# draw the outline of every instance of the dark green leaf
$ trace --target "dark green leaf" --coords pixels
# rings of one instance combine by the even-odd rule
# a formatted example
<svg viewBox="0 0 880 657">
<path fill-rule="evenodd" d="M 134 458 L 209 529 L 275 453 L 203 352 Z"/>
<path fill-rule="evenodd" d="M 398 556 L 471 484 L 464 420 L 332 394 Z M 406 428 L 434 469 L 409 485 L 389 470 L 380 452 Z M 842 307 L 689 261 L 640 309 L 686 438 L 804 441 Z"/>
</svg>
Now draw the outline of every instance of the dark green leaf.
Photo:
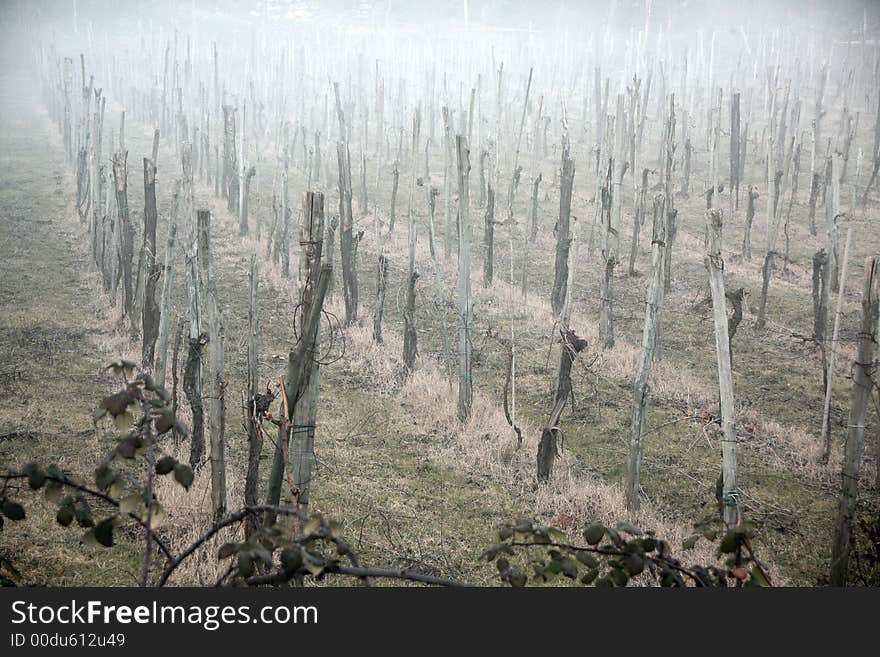
<svg viewBox="0 0 880 657">
<path fill-rule="evenodd" d="M 193 472 L 189 465 L 177 462 L 173 467 L 174 477 L 177 482 L 185 488 L 188 488 L 192 485 L 194 477 Z"/>
<path fill-rule="evenodd" d="M 119 455 L 126 459 L 133 459 L 138 448 L 138 439 L 134 436 L 128 436 L 120 441 L 117 446 L 116 450 Z"/>
<path fill-rule="evenodd" d="M 683 541 L 682 545 L 683 549 L 688 550 L 693 549 L 701 537 L 701 534 L 694 534 Z"/>
<path fill-rule="evenodd" d="M 599 565 L 599 561 L 592 555 L 586 552 L 580 551 L 576 554 L 576 559 L 589 568 L 597 568 Z"/>
<path fill-rule="evenodd" d="M 589 545 L 595 546 L 601 541 L 605 533 L 605 528 L 603 525 L 595 524 L 588 527 L 584 530 L 584 538 Z"/>
<path fill-rule="evenodd" d="M 580 580 L 582 584 L 586 585 L 590 585 L 597 578 L 599 571 L 597 568 L 591 568 L 582 576 Z"/>
<path fill-rule="evenodd" d="M 2 505 L 2 511 L 3 515 L 14 521 L 19 521 L 25 519 L 25 509 L 19 504 L 10 500 L 5 500 Z"/>
<path fill-rule="evenodd" d="M 156 466 L 156 473 L 159 475 L 166 475 L 172 471 L 177 462 L 175 458 L 171 456 L 164 456 L 157 461 Z"/>
<path fill-rule="evenodd" d="M 742 536 L 739 532 L 732 530 L 726 533 L 721 542 L 719 548 L 722 553 L 729 554 L 736 552 L 740 545 Z"/>
<path fill-rule="evenodd" d="M 110 547 L 114 544 L 113 537 L 113 517 L 110 517 L 103 520 L 97 524 L 94 529 L 94 536 L 98 543 L 105 547 Z"/>
<path fill-rule="evenodd" d="M 133 402 L 132 398 L 127 390 L 109 396 L 103 399 L 100 405 L 101 409 L 105 410 L 115 417 L 124 414 Z"/>
<path fill-rule="evenodd" d="M 577 577 L 578 573 L 578 568 L 576 560 L 570 557 L 564 557 L 560 563 L 562 573 L 566 576 L 573 579 Z"/>
<path fill-rule="evenodd" d="M 240 552 L 238 555 L 237 564 L 239 573 L 242 577 L 247 578 L 251 576 L 254 570 L 253 561 L 250 555 L 246 553 Z"/>
<path fill-rule="evenodd" d="M 221 546 L 218 552 L 218 559 L 222 560 L 231 557 L 237 551 L 238 545 L 235 543 L 226 543 Z"/>
<path fill-rule="evenodd" d="M 616 526 L 617 531 L 629 534 L 635 536 L 641 536 L 644 532 L 640 529 L 628 523 L 624 522 L 619 522 Z"/>
<path fill-rule="evenodd" d="M 80 526 L 86 528 L 93 527 L 95 523 L 92 516 L 91 510 L 86 500 L 82 496 L 78 497 L 73 505 L 73 509 L 76 520 Z"/>
<path fill-rule="evenodd" d="M 293 546 L 284 549 L 281 553 L 281 564 L 284 571 L 287 575 L 292 575 L 298 571 L 303 565 L 303 558 L 301 548 Z"/>
<path fill-rule="evenodd" d="M 616 586 L 622 587 L 626 586 L 629 578 L 627 574 L 621 569 L 617 568 L 613 568 L 608 575 Z"/>
<path fill-rule="evenodd" d="M 166 409 L 159 412 L 154 416 L 154 421 L 156 429 L 158 435 L 163 435 L 173 428 L 175 421 L 174 415 L 170 411 Z"/>
<path fill-rule="evenodd" d="M 46 476 L 44 471 L 40 466 L 35 463 L 29 463 L 23 467 L 23 473 L 27 475 L 28 477 L 29 486 L 34 490 L 40 489 L 44 484 L 46 480 Z"/>
<path fill-rule="evenodd" d="M 628 554 L 624 559 L 624 567 L 630 576 L 634 576 L 640 574 L 644 568 L 644 560 L 639 554 Z"/>
<path fill-rule="evenodd" d="M 60 525 L 64 527 L 68 527 L 72 522 L 74 518 L 74 513 L 72 507 L 66 505 L 60 507 L 56 515 L 56 520 Z"/>
<path fill-rule="evenodd" d="M 105 490 L 111 486 L 116 478 L 116 473 L 106 462 L 97 468 L 95 472 L 95 480 L 96 484 L 100 490 Z"/>
<path fill-rule="evenodd" d="M 511 569 L 508 574 L 508 580 L 512 587 L 520 588 L 524 587 L 527 581 L 527 576 L 519 570 L 515 569 Z"/>
</svg>

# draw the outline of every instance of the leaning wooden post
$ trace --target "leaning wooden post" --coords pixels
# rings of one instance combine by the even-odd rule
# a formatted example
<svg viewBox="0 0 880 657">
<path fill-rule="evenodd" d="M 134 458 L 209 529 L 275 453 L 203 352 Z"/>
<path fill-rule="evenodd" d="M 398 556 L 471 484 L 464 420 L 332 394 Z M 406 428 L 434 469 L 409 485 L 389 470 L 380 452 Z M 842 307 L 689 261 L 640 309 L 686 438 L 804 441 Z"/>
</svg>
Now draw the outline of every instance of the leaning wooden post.
<svg viewBox="0 0 880 657">
<path fill-rule="evenodd" d="M 296 445 L 292 448 L 288 463 L 287 454 L 296 407 L 308 409 L 312 406 L 312 397 L 299 385 L 305 374 L 311 374 L 315 356 L 315 342 L 317 338 L 317 326 L 310 334 L 306 324 L 318 303 L 316 291 L 322 271 L 324 228 L 324 195 L 319 192 L 306 192 L 303 197 L 303 216 L 300 228 L 300 240 L 302 254 L 299 260 L 300 274 L 300 304 L 298 312 L 301 339 L 295 347 L 289 351 L 288 370 L 284 394 L 289 402 L 285 406 L 279 431 L 268 485 L 267 500 L 268 505 L 276 505 L 280 502 L 283 474 L 288 467 L 298 468 L 300 474 L 308 473 L 308 478 L 301 478 L 299 484 L 308 484 L 313 456 L 309 441 L 314 439 L 314 426 L 304 426 L 302 431 L 295 432 Z M 321 305 L 333 270 L 328 270 L 320 300 Z M 274 524 L 274 514 L 266 513 L 266 524 Z M 302 491 L 293 491 L 302 503 Z M 304 501 L 308 502 L 308 490 Z"/>
<path fill-rule="evenodd" d="M 551 304 L 554 315 L 559 315 L 563 308 L 566 296 L 566 290 L 569 264 L 568 259 L 571 242 L 570 225 L 572 191 L 575 169 L 574 162 L 570 155 L 569 144 L 566 139 L 562 151 L 562 163 L 560 189 L 560 202 L 559 217 L 557 227 L 557 237 L 554 282 L 552 290 Z"/>
<path fill-rule="evenodd" d="M 601 191 L 601 214 L 604 226 L 603 237 L 603 244 L 601 254 L 602 269 L 600 281 L 600 314 L 599 335 L 603 350 L 613 348 L 614 344 L 613 319 L 613 273 L 617 263 L 616 251 L 617 247 L 618 233 L 612 226 L 613 190 L 612 174 L 613 170 L 613 161 L 610 158 L 605 185 Z"/>
<path fill-rule="evenodd" d="M 205 455 L 204 430 L 204 409 L 202 395 L 202 354 L 207 337 L 202 334 L 201 291 L 198 260 L 199 256 L 197 224 L 194 213 L 193 176 L 191 155 L 192 149 L 190 144 L 185 144 L 182 153 L 184 215 L 189 223 L 190 233 L 187 257 L 188 290 L 189 344 L 186 363 L 184 371 L 183 387 L 189 401 L 192 415 L 190 462 L 192 469 L 201 466 Z"/>
<path fill-rule="evenodd" d="M 722 492 L 723 520 L 727 528 L 739 524 L 738 499 L 736 477 L 736 440 L 734 394 L 725 289 L 723 277 L 722 240 L 722 214 L 720 210 L 707 210 L 706 219 L 708 238 L 708 252 L 704 262 L 708 270 L 713 309 L 717 363 L 718 369 L 722 432 L 722 474 L 723 488 Z"/>
<path fill-rule="evenodd" d="M 652 250 L 652 277 L 647 290 L 645 315 L 642 344 L 636 376 L 633 388 L 633 401 L 629 445 L 629 455 L 625 490 L 627 510 L 638 510 L 640 499 L 640 470 L 644 441 L 644 427 L 649 381 L 653 364 L 657 330 L 661 310 L 664 288 L 664 267 L 666 230 L 665 199 L 661 194 L 654 199 Z"/>
<path fill-rule="evenodd" d="M 382 323 L 384 308 L 387 282 L 388 264 L 388 258 L 383 254 L 379 254 L 377 262 L 377 287 L 376 306 L 374 310 L 373 323 L 373 340 L 378 344 L 382 343 Z"/>
<path fill-rule="evenodd" d="M 259 274 L 256 255 L 251 255 L 249 275 L 248 350 L 248 387 L 245 408 L 245 425 L 248 438 L 248 460 L 244 493 L 246 506 L 258 505 L 259 471 L 263 440 L 260 424 L 260 415 L 268 410 L 261 407 L 259 397 L 258 317 L 257 319 Z M 248 537 L 254 533 L 259 525 L 258 517 L 250 513 L 246 526 L 246 533 Z"/>
<path fill-rule="evenodd" d="M 840 278 L 831 343 L 831 351 L 825 378 L 825 391 L 822 428 L 822 439 L 823 445 L 822 462 L 827 462 L 831 449 L 830 414 L 830 407 L 832 395 L 832 385 L 836 360 L 840 320 L 847 276 L 852 232 L 852 224 L 850 223 L 847 229 L 843 261 Z M 826 287 L 824 291 L 826 296 L 828 292 Z M 826 279 L 829 273 L 826 268 Z"/>
<path fill-rule="evenodd" d="M 467 138 L 462 135 L 456 135 L 456 145 L 458 168 L 459 200 L 459 212 L 458 287 L 460 320 L 459 337 L 459 377 L 458 416 L 460 421 L 464 422 L 470 417 L 473 393 L 472 377 L 470 329 L 473 313 L 470 276 L 471 236 L 472 230 L 469 217 L 469 176 L 470 168 Z"/>
<path fill-rule="evenodd" d="M 197 213 L 198 247 L 198 265 L 203 275 L 206 300 L 208 363 L 208 413 L 210 437 L 210 455 L 212 491 L 212 507 L 215 520 L 220 519 L 225 513 L 226 503 L 225 452 L 225 397 L 223 327 L 213 269 L 211 249 L 211 212 L 201 208 Z"/>
<path fill-rule="evenodd" d="M 352 189 L 350 153 L 347 143 L 340 141 L 337 145 L 340 232 L 340 255 L 343 284 L 343 296 L 345 307 L 345 326 L 351 326 L 357 319 L 358 298 L 357 273 L 355 264 L 355 256 L 356 244 L 353 233 Z"/>
<path fill-rule="evenodd" d="M 577 336 L 574 331 L 565 326 L 560 329 L 562 343 L 554 406 L 547 424 L 543 429 L 536 458 L 537 464 L 537 478 L 539 482 L 546 482 L 551 478 L 555 458 L 558 453 L 557 438 L 561 431 L 558 425 L 563 410 L 572 393 L 571 370 L 574 362 L 580 352 L 587 348 L 588 344 L 586 340 Z"/>
<path fill-rule="evenodd" d="M 290 463 L 292 490 L 292 502 L 307 515 L 310 501 L 310 493 L 315 458 L 314 445 L 319 393 L 319 365 L 318 360 L 319 328 L 325 296 L 332 276 L 332 265 L 325 261 L 321 265 L 313 290 L 313 295 L 308 315 L 303 315 L 303 337 L 289 359 L 286 383 L 287 395 L 294 395 L 298 399 L 292 412 L 287 418 L 290 434 Z"/>
<path fill-rule="evenodd" d="M 415 254 L 417 239 L 417 227 L 413 210 L 413 199 L 416 182 L 416 158 L 418 154 L 418 145 L 420 129 L 420 114 L 418 108 L 413 115 L 412 129 L 411 174 L 407 214 L 408 218 L 408 267 L 406 283 L 406 301 L 403 315 L 405 327 L 404 331 L 403 354 L 404 368 L 407 373 L 414 371 L 417 352 L 417 332 L 415 319 L 416 301 L 416 284 L 420 275 L 416 268 Z"/>
<path fill-rule="evenodd" d="M 141 267 L 144 284 L 144 304 L 142 316 L 142 363 L 145 368 L 151 368 L 154 360 L 156 342 L 159 330 L 159 309 L 155 296 L 157 279 L 159 275 L 156 265 L 156 234 L 158 218 L 155 184 L 156 167 L 154 159 L 144 158 L 144 192 L 145 196 L 144 223 L 144 246 L 142 250 L 144 260 Z M 154 136 L 158 144 L 158 130 Z"/>
<path fill-rule="evenodd" d="M 488 184 L 486 209 L 484 217 L 483 264 L 483 286 L 487 288 L 491 287 L 493 282 L 494 266 L 494 226 L 496 222 L 494 217 L 495 195 L 490 178 Z"/>
<path fill-rule="evenodd" d="M 239 236 L 246 236 L 249 231 L 249 197 L 251 182 L 252 178 L 256 175 L 256 166 L 249 166 L 243 173 L 240 209 Z"/>
<path fill-rule="evenodd" d="M 237 165 L 235 111 L 233 107 L 224 104 L 223 109 L 224 138 L 223 145 L 223 175 L 221 188 L 223 197 L 227 199 L 227 209 L 236 216 L 239 212 L 239 186 Z"/>
<path fill-rule="evenodd" d="M 126 317 L 130 317 L 133 308 L 134 296 L 132 274 L 134 236 L 129 213 L 127 190 L 127 151 L 123 150 L 116 153 L 112 159 L 117 204 L 120 247 L 120 261 L 122 269 L 123 297 L 123 310 Z"/>
<path fill-rule="evenodd" d="M 844 461 L 842 472 L 841 496 L 837 516 L 831 562 L 831 585 L 836 586 L 846 586 L 853 523 L 857 505 L 859 477 L 864 446 L 865 423 L 873 387 L 872 376 L 876 368 L 878 323 L 880 319 L 880 300 L 878 296 L 878 281 L 880 277 L 878 258 L 874 257 L 866 261 L 866 276 L 862 299 L 862 319 L 858 336 L 858 346 L 851 392 L 850 411 Z"/>
<path fill-rule="evenodd" d="M 179 180 L 175 182 L 172 200 L 172 215 L 168 233 L 168 239 L 165 252 L 165 259 L 162 274 L 162 281 L 161 302 L 159 318 L 158 347 L 154 372 L 154 378 L 160 387 L 164 387 L 166 374 L 170 320 L 173 293 L 174 271 L 178 212 L 181 186 Z"/>
</svg>

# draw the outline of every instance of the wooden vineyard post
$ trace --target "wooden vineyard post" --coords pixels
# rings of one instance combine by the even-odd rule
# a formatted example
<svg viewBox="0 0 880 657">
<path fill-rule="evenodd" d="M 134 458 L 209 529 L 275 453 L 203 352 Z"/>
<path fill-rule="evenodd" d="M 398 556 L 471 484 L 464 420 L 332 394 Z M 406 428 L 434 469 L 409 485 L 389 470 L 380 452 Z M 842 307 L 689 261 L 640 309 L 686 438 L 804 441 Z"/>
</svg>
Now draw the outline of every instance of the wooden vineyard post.
<svg viewBox="0 0 880 657">
<path fill-rule="evenodd" d="M 550 479 L 555 459 L 558 453 L 557 437 L 561 433 L 558 425 L 563 410 L 572 392 L 571 369 L 577 355 L 587 347 L 587 341 L 579 337 L 570 329 L 566 327 L 560 329 L 562 340 L 562 345 L 554 405 L 548 423 L 543 429 L 537 455 L 537 478 L 539 482 L 545 482 Z"/>
<path fill-rule="evenodd" d="M 268 486 L 267 503 L 276 506 L 280 499 L 284 473 L 289 470 L 293 488 L 291 494 L 299 505 L 304 507 L 308 505 L 313 456 L 318 394 L 318 329 L 324 300 L 332 273 L 330 265 L 323 262 L 324 220 L 324 195 L 319 192 L 306 192 L 303 198 L 303 217 L 300 229 L 300 242 L 302 249 L 300 260 L 300 300 L 297 324 L 300 328 L 300 340 L 289 352 L 287 372 L 282 404 L 281 422 Z M 266 513 L 266 524 L 275 522 L 274 514 Z"/>
<path fill-rule="evenodd" d="M 190 229 L 187 259 L 189 332 L 187 357 L 184 370 L 183 387 L 188 399 L 192 415 L 190 465 L 194 469 L 202 465 L 205 453 L 204 432 L 203 379 L 203 350 L 208 338 L 202 333 L 201 296 L 199 265 L 198 233 L 194 207 L 191 146 L 187 144 L 183 146 L 182 157 L 183 177 L 182 194 L 184 213 Z"/>
<path fill-rule="evenodd" d="M 358 300 L 357 273 L 355 263 L 356 242 L 353 235 L 352 189 L 350 152 L 346 142 L 337 142 L 339 204 L 340 230 L 340 255 L 343 284 L 343 296 L 345 307 L 345 325 L 350 327 L 357 319 Z"/>
<path fill-rule="evenodd" d="M 568 258 L 572 238 L 570 232 L 571 201 L 573 181 L 575 170 L 574 162 L 570 156 L 569 146 L 567 142 L 563 145 L 562 156 L 562 170 L 560 188 L 560 203 L 559 218 L 557 226 L 557 239 L 555 261 L 555 270 L 551 301 L 554 315 L 559 315 L 563 308 L 565 299 L 569 265 Z"/>
<path fill-rule="evenodd" d="M 664 269 L 666 229 L 665 198 L 659 194 L 654 200 L 651 280 L 646 292 L 646 306 L 641 349 L 633 389 L 633 400 L 629 442 L 629 453 L 625 490 L 627 510 L 635 510 L 639 508 L 640 496 L 640 469 L 644 445 L 644 429 L 648 390 L 648 385 L 653 365 L 658 325 L 664 293 Z"/>
<path fill-rule="evenodd" d="M 473 394 L 470 329 L 473 319 L 473 308 L 471 296 L 470 266 L 471 254 L 471 237 L 472 231 L 469 214 L 469 179 L 470 165 L 467 138 L 461 135 L 456 135 L 456 148 L 458 168 L 459 198 L 458 294 L 459 298 L 459 361 L 458 374 L 459 382 L 458 405 L 458 418 L 463 423 L 470 418 Z"/>
<path fill-rule="evenodd" d="M 248 335 L 248 385 L 245 402 L 245 425 L 248 438 L 248 458 L 244 493 L 246 505 L 253 506 L 259 504 L 258 495 L 260 460 L 262 451 L 263 437 L 260 425 L 260 415 L 268 410 L 260 407 L 259 398 L 259 363 L 258 340 L 258 299 L 259 273 L 256 255 L 252 255 L 248 274 L 249 286 Z M 246 527 L 246 536 L 251 536 L 258 527 L 258 518 L 250 513 Z"/>
<path fill-rule="evenodd" d="M 145 193 L 143 261 L 141 266 L 144 283 L 144 303 L 142 317 L 142 362 L 144 367 L 151 368 L 154 361 L 156 341 L 159 333 L 160 311 L 155 298 L 157 280 L 159 273 L 156 267 L 156 236 L 158 216 L 156 201 L 156 165 L 153 159 L 144 158 L 144 187 Z M 155 138 L 158 140 L 158 131 Z"/>
<path fill-rule="evenodd" d="M 708 251 L 705 261 L 709 276 L 715 331 L 716 356 L 719 381 L 722 433 L 722 509 L 723 521 L 728 528 L 739 524 L 739 515 L 737 485 L 736 436 L 734 394 L 728 325 L 728 318 L 723 273 L 724 265 L 722 257 L 722 215 L 720 210 L 707 210 L 706 219 L 708 235 Z"/>
<path fill-rule="evenodd" d="M 880 308 L 878 297 L 878 281 L 880 275 L 878 258 L 868 258 L 865 266 L 866 276 L 862 299 L 862 317 L 858 337 L 858 345 L 851 392 L 849 421 L 842 475 L 841 493 L 832 548 L 831 569 L 831 586 L 846 586 L 847 576 L 852 539 L 852 532 L 858 496 L 859 473 L 864 449 L 865 424 L 872 391 L 872 375 L 876 366 L 878 325 Z"/>
<path fill-rule="evenodd" d="M 208 383 L 207 388 L 210 441 L 211 488 L 212 508 L 215 521 L 223 517 L 226 509 L 225 442 L 225 398 L 223 326 L 213 269 L 211 249 L 211 212 L 203 209 L 197 211 L 198 251 L 198 265 L 203 275 L 207 324 L 208 370 Z"/>
<path fill-rule="evenodd" d="M 181 187 L 179 179 L 175 182 L 172 200 L 172 212 L 171 223 L 168 230 L 168 240 L 166 245 L 164 265 L 162 272 L 162 286 L 160 306 L 158 339 L 157 344 L 158 348 L 155 357 L 154 377 L 157 383 L 162 388 L 165 384 L 168 349 L 169 331 L 171 316 L 171 303 L 173 295 L 174 271 L 174 265 L 176 250 L 177 224 Z"/>
<path fill-rule="evenodd" d="M 113 168 L 117 206 L 120 252 L 119 257 L 122 275 L 123 291 L 123 310 L 126 317 L 131 317 L 134 301 L 133 278 L 132 272 L 133 258 L 133 245 L 134 235 L 129 213 L 127 187 L 127 151 L 118 151 L 113 158 Z"/>
</svg>

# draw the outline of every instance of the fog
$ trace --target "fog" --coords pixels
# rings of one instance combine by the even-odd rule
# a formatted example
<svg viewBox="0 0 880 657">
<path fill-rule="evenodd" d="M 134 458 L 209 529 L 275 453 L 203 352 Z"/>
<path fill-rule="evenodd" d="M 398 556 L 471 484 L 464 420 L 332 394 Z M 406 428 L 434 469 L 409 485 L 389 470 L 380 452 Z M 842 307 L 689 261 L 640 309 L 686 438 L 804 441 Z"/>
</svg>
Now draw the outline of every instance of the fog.
<svg viewBox="0 0 880 657">
<path fill-rule="evenodd" d="M 95 420 L 90 410 L 112 387 L 105 363 L 122 358 L 155 392 L 169 439 L 159 445 L 191 468 L 173 472 L 201 492 L 198 502 L 167 505 L 171 526 L 204 531 L 238 507 L 252 508 L 239 534 L 317 509 L 360 529 L 367 554 L 453 578 L 498 583 L 473 565 L 472 552 L 512 511 L 575 535 L 592 521 L 643 523 L 682 542 L 695 522 L 747 529 L 769 559 L 721 578 L 788 583 L 850 583 L 876 582 L 878 475 L 876 258 L 880 249 L 880 3 L 869 0 L 403 1 L 2 1 L 0 8 L 0 154 L 5 315 L 0 347 L 11 354 L 7 398 L 33 399 L 49 375 L 83 385 L 56 402 L 71 418 L 70 434 L 105 431 L 92 443 L 49 452 L 89 478 L 111 432 L 98 420 L 132 421 L 105 398 Z M 178 576 L 184 584 L 264 580 L 210 562 Z M 0 435 L 37 431 L 44 414 L 0 412 Z M 11 466 L 49 447 L 0 440 L 0 464 Z M 520 584 L 520 575 L 499 565 L 503 584 Z M 126 437 L 116 453 L 140 458 Z M 57 337 L 33 338 L 63 322 Z M 714 564 L 715 552 L 706 548 L 696 556 Z"/>
</svg>

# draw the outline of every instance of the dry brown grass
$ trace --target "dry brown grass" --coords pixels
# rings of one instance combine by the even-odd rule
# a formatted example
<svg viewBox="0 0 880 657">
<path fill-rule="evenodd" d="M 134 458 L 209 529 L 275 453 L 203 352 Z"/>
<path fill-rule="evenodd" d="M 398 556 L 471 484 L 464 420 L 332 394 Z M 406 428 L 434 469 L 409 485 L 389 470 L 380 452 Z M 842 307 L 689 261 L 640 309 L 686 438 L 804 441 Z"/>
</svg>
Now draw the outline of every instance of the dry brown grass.
<svg viewBox="0 0 880 657">
<path fill-rule="evenodd" d="M 482 394 L 475 393 L 471 418 L 462 425 L 457 418 L 457 389 L 435 360 L 421 357 L 416 370 L 396 391 L 397 398 L 408 408 L 418 424 L 418 430 L 437 437 L 432 450 L 438 460 L 451 467 L 473 475 L 486 476 L 528 501 L 536 516 L 549 524 L 555 518 L 566 518 L 564 530 L 578 530 L 593 522 L 612 524 L 625 520 L 642 527 L 653 530 L 676 546 L 693 532 L 691 527 L 663 514 L 646 501 L 637 513 L 629 513 L 625 507 L 623 492 L 620 487 L 601 482 L 576 470 L 576 462 L 563 452 L 557 460 L 553 478 L 547 485 L 537 486 L 534 457 L 540 437 L 540 428 L 523 425 L 524 442 L 518 449 L 514 434 L 501 409 Z M 351 327 L 347 332 L 351 366 L 375 380 L 386 380 L 388 372 L 396 370 L 399 341 L 395 336 L 380 346 L 374 345 L 370 332 L 362 327 Z M 714 563 L 715 552 L 704 543 L 687 554 L 687 558 L 702 563 Z"/>
<path fill-rule="evenodd" d="M 171 477 L 156 477 L 155 495 L 166 510 L 166 518 L 159 531 L 173 553 L 179 554 L 195 542 L 214 525 L 212 514 L 210 465 L 195 469 L 193 483 L 189 489 L 184 489 Z M 182 563 L 169 580 L 170 585 L 214 586 L 226 571 L 230 563 L 217 560 L 217 551 L 223 543 L 243 541 L 243 525 L 239 523 L 223 529 L 205 543 L 189 558 Z M 244 506 L 244 483 L 239 476 L 237 468 L 226 468 L 227 509 L 236 510 Z M 188 460 L 188 446 L 186 442 L 168 447 L 163 450 L 184 463 Z"/>
</svg>

